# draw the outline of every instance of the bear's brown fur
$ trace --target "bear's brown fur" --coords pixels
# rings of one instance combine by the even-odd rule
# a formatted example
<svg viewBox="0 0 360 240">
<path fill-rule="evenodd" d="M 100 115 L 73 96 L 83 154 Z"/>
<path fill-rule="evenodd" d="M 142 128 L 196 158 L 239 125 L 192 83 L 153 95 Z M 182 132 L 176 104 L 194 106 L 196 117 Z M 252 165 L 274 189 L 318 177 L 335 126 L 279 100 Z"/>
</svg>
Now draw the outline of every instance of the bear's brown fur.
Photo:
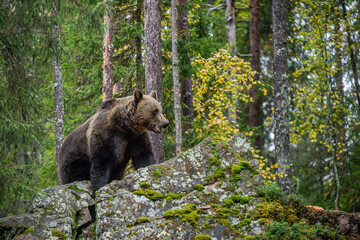
<svg viewBox="0 0 360 240">
<path fill-rule="evenodd" d="M 161 106 L 156 99 L 156 92 L 152 91 L 150 95 L 143 95 L 140 90 L 135 90 L 133 96 L 111 100 L 103 103 L 99 111 L 84 123 L 75 129 L 67 138 L 64 142 L 61 149 L 58 165 L 58 174 L 61 185 L 81 180 L 90 180 L 92 184 L 93 197 L 96 191 L 113 180 L 118 180 L 122 178 L 130 159 L 132 159 L 133 166 L 137 169 L 141 167 L 145 167 L 155 163 L 150 140 L 147 131 L 153 131 L 160 134 L 162 128 L 166 127 L 169 123 L 163 115 Z"/>
</svg>

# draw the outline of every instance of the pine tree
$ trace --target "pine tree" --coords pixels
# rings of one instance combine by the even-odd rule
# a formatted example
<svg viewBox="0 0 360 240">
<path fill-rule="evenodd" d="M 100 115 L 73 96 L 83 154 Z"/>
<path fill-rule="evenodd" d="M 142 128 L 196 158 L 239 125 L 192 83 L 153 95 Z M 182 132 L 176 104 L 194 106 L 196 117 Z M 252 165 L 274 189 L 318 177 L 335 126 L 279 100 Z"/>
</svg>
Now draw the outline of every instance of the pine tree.
<svg viewBox="0 0 360 240">
<path fill-rule="evenodd" d="M 251 0 L 250 3 L 250 50 L 251 56 L 250 61 L 252 70 L 257 72 L 253 77 L 255 81 L 259 81 L 260 77 L 260 41 L 259 18 L 259 0 Z M 251 102 L 249 106 L 249 126 L 253 128 L 256 127 L 260 127 L 262 124 L 262 114 L 261 107 L 262 103 L 261 99 L 258 95 L 258 88 L 254 85 L 250 90 L 250 96 L 254 102 Z M 255 138 L 255 144 L 259 150 L 261 148 L 261 136 L 259 133 Z"/>
<path fill-rule="evenodd" d="M 104 21 L 104 28 L 103 53 L 103 85 L 102 89 L 103 97 L 103 101 L 112 99 L 113 69 L 113 54 L 114 50 L 113 43 L 113 17 L 112 8 L 112 0 L 104 0 L 106 9 L 105 8 Z"/>
<path fill-rule="evenodd" d="M 147 95 L 154 89 L 157 93 L 157 99 L 161 104 L 163 99 L 162 86 L 162 55 L 161 32 L 161 19 L 160 0 L 144 0 L 145 7 L 144 11 L 145 19 L 145 91 Z M 163 133 L 158 134 L 150 132 L 150 135 L 153 146 L 154 153 L 156 162 L 159 163 L 164 161 L 164 156 Z"/>
</svg>

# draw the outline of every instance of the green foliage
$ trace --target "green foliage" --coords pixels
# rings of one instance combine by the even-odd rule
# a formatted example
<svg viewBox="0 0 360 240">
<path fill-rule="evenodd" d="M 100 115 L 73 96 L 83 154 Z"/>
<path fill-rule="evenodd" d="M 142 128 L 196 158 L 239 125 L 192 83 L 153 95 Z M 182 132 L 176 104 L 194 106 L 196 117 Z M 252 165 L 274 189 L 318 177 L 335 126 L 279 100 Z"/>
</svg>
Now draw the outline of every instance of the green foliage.
<svg viewBox="0 0 360 240">
<path fill-rule="evenodd" d="M 320 238 L 323 239 L 346 239 L 339 235 L 339 231 L 333 228 L 328 226 L 323 226 L 320 222 L 314 225 L 310 225 L 303 223 L 293 223 L 292 225 L 287 222 L 275 222 L 268 226 L 264 235 L 262 236 L 256 236 L 256 239 L 269 240 L 275 240 L 279 239 L 288 240 L 301 240 L 310 239 L 315 240 Z"/>
<path fill-rule="evenodd" d="M 265 197 L 268 201 L 279 200 L 282 196 L 283 198 L 284 193 L 283 193 L 281 188 L 279 187 L 277 183 L 273 182 L 270 183 L 261 185 L 258 190 L 258 195 L 261 197 Z"/>
</svg>

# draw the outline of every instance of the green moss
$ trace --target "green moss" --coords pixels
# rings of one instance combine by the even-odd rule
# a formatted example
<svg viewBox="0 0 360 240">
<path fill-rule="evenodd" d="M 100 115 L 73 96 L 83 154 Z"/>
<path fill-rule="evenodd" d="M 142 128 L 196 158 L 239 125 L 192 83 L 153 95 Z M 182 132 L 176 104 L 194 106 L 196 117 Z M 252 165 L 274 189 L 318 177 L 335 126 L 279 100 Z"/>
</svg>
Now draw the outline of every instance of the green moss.
<svg viewBox="0 0 360 240">
<path fill-rule="evenodd" d="M 250 224 L 251 222 L 251 220 L 246 218 L 246 219 L 243 220 L 239 223 L 235 225 L 235 228 L 241 228 Z"/>
<path fill-rule="evenodd" d="M 212 238 L 208 235 L 196 235 L 194 239 L 197 240 L 211 240 Z"/>
<path fill-rule="evenodd" d="M 200 230 L 210 229 L 215 228 L 206 222 L 203 222 L 205 223 L 201 226 Z"/>
<path fill-rule="evenodd" d="M 157 200 L 161 200 L 165 198 L 165 195 L 157 192 L 155 190 L 145 189 L 140 189 L 138 190 L 133 192 L 133 194 L 140 195 L 142 195 L 150 199 L 151 200 L 155 201 Z"/>
<path fill-rule="evenodd" d="M 141 188 L 146 189 L 150 187 L 152 185 L 149 183 L 145 182 L 141 182 L 140 185 Z"/>
<path fill-rule="evenodd" d="M 222 168 L 220 168 L 216 170 L 213 175 L 214 179 L 219 180 L 225 177 L 224 169 Z"/>
<path fill-rule="evenodd" d="M 165 199 L 169 202 L 175 199 L 181 199 L 184 195 L 185 197 L 185 194 L 179 193 L 171 193 L 170 191 L 170 193 L 166 195 Z"/>
<path fill-rule="evenodd" d="M 253 236 L 247 235 L 249 236 L 245 236 L 241 239 L 244 240 L 253 240 L 257 239 Z"/>
<path fill-rule="evenodd" d="M 252 198 L 250 195 L 250 197 L 246 196 L 242 196 L 244 197 L 237 195 L 233 195 L 228 198 L 232 200 L 232 201 L 236 203 L 245 204 L 249 202 Z"/>
<path fill-rule="evenodd" d="M 147 223 L 145 222 L 150 222 L 150 219 L 146 217 L 141 217 L 137 219 L 136 224 Z"/>
<path fill-rule="evenodd" d="M 57 237 L 59 239 L 66 239 L 68 238 L 67 235 L 57 230 L 53 230 L 52 232 L 52 236 L 55 237 Z"/>
<path fill-rule="evenodd" d="M 194 211 L 188 214 L 183 215 L 183 219 L 181 220 L 188 222 L 193 226 L 197 226 L 198 225 L 197 220 L 198 222 L 199 217 L 196 211 Z"/>
<path fill-rule="evenodd" d="M 193 189 L 199 191 L 203 191 L 205 187 L 204 186 L 200 184 L 196 184 Z"/>
<path fill-rule="evenodd" d="M 285 217 L 285 210 L 283 206 L 278 202 L 274 201 L 275 202 L 269 202 L 261 203 L 257 205 L 257 209 L 260 215 L 264 218 L 268 218 L 276 220 L 284 219 Z"/>
<path fill-rule="evenodd" d="M 261 218 L 262 216 L 259 214 L 254 214 L 252 217 L 253 220 L 257 220 Z"/>
<path fill-rule="evenodd" d="M 231 167 L 231 171 L 232 175 L 235 175 L 240 173 L 241 171 L 246 170 L 252 170 L 251 164 L 249 162 L 245 161 L 240 161 L 239 163 L 234 165 Z"/>
<path fill-rule="evenodd" d="M 254 169 L 252 169 L 251 172 L 250 176 L 249 174 L 250 178 L 254 176 L 259 174 L 260 172 L 258 170 Z"/>
<path fill-rule="evenodd" d="M 224 226 L 229 227 L 227 228 L 231 228 L 231 224 L 229 220 L 224 218 L 217 218 L 216 220 Z"/>
<path fill-rule="evenodd" d="M 154 172 L 153 175 L 155 177 L 161 177 L 161 173 L 157 172 Z"/>
<path fill-rule="evenodd" d="M 181 218 L 182 221 L 187 222 L 188 222 L 194 227 L 198 226 L 198 221 L 199 217 L 198 215 L 199 209 L 196 209 L 196 208 L 195 204 L 187 204 L 181 209 L 175 209 L 169 210 L 164 213 L 164 217 L 168 219 L 175 218 Z"/>
<path fill-rule="evenodd" d="M 229 207 L 234 204 L 234 201 L 233 200 L 229 198 L 229 199 L 223 201 L 223 205 Z"/>
<path fill-rule="evenodd" d="M 212 166 L 220 166 L 221 164 L 221 162 L 218 157 L 213 157 L 215 156 L 208 158 L 209 165 L 210 169 Z"/>
<path fill-rule="evenodd" d="M 81 192 L 85 192 L 85 190 L 81 189 L 80 189 L 74 185 L 69 185 L 68 188 L 69 189 Z"/>
<path fill-rule="evenodd" d="M 38 227 L 35 226 L 33 226 L 29 228 L 24 231 L 21 235 L 30 233 L 33 234 L 34 233 L 34 229 Z"/>
</svg>

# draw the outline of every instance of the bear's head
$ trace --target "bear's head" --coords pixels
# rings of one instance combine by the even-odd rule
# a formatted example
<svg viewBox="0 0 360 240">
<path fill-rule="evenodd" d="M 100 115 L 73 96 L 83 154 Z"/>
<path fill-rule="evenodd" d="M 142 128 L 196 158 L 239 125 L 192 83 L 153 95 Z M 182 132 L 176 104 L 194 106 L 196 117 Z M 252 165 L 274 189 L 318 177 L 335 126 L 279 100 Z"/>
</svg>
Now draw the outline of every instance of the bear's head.
<svg viewBox="0 0 360 240">
<path fill-rule="evenodd" d="M 147 130 L 152 131 L 156 133 L 161 133 L 162 128 L 166 128 L 169 124 L 169 122 L 164 116 L 162 112 L 162 108 L 160 104 L 157 100 L 157 95 L 155 91 L 151 91 L 150 95 L 145 95 L 139 90 L 134 90 L 134 101 L 136 110 L 133 118 L 136 125 L 144 127 Z"/>
</svg>

